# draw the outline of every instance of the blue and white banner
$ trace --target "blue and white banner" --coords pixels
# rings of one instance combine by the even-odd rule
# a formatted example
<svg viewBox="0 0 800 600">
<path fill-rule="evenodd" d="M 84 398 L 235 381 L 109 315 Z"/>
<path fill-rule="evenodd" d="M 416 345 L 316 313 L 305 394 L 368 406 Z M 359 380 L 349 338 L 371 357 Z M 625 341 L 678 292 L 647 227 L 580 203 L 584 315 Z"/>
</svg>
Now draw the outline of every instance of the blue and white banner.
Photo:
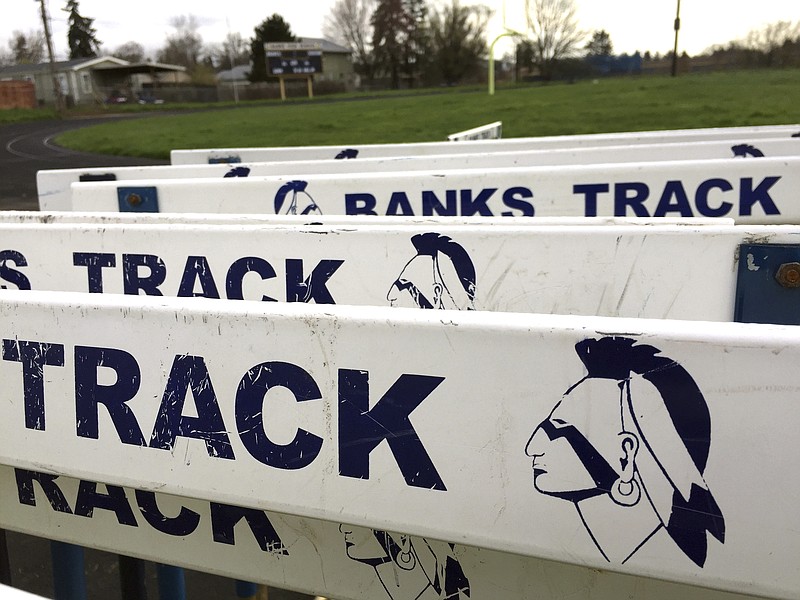
<svg viewBox="0 0 800 600">
<path fill-rule="evenodd" d="M 795 562 L 800 550 L 800 518 L 791 499 L 800 495 L 800 458 L 789 450 L 797 440 L 796 389 L 786 378 L 800 359 L 800 336 L 796 327 L 679 321 L 323 306 L 7 291 L 1 294 L 0 420 L 6 424 L 0 444 L 0 463 L 24 470 L 75 477 L 89 482 L 67 511 L 84 515 L 101 505 L 130 520 L 119 491 L 92 486 L 97 482 L 351 525 L 627 573 L 782 598 L 794 598 L 800 581 Z M 153 497 L 143 499 L 155 520 L 180 532 L 192 523 L 191 515 L 156 512 Z M 414 562 L 407 541 L 384 539 L 386 550 L 407 566 Z M 356 560 L 357 533 L 342 529 L 349 557 Z M 46 476 L 36 484 L 50 490 L 49 504 L 63 503 Z M 381 556 L 364 554 L 368 565 L 381 565 Z"/>
</svg>

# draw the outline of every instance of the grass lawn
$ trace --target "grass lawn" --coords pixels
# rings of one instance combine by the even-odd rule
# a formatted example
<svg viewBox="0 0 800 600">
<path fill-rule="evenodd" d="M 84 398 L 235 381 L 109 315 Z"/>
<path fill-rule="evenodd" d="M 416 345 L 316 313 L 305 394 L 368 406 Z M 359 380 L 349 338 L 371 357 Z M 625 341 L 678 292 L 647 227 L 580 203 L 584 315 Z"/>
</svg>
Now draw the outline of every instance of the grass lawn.
<svg viewBox="0 0 800 600">
<path fill-rule="evenodd" d="M 177 115 L 150 116 L 68 132 L 60 136 L 56 142 L 76 149 L 113 154 L 165 158 L 173 148 L 276 146 L 410 142 L 443 140 L 450 133 L 499 120 L 503 122 L 503 137 L 511 137 L 646 130 L 800 123 L 800 69 L 682 75 L 677 78 L 655 76 L 617 78 L 499 88 L 495 96 L 488 96 L 485 90 L 441 89 L 408 95 L 398 94 L 366 99 L 351 95 L 346 98 L 325 97 L 314 101 L 296 100 Z"/>
</svg>

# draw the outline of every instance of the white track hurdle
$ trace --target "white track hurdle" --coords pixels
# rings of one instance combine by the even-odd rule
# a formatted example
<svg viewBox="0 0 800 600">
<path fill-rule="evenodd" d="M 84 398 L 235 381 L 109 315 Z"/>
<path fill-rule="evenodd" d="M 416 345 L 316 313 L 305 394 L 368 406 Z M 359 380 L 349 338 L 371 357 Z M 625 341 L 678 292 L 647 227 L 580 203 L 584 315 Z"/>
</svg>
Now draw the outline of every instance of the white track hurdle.
<svg viewBox="0 0 800 600">
<path fill-rule="evenodd" d="M 171 164 L 206 164 L 212 162 L 222 162 L 229 163 L 298 160 L 345 159 L 454 153 L 493 152 L 498 150 L 549 149 L 640 144 L 685 143 L 718 139 L 729 140 L 735 144 L 749 144 L 751 139 L 770 138 L 791 138 L 800 132 L 800 124 L 772 126 L 740 127 L 635 132 L 519 138 L 508 138 L 497 140 L 466 141 L 455 144 L 446 141 L 409 144 L 389 144 L 260 148 L 173 150 L 171 156 Z"/>
<path fill-rule="evenodd" d="M 601 164 L 672 160 L 701 160 L 718 158 L 800 156 L 800 138 L 766 138 L 746 143 L 733 143 L 729 140 L 682 143 L 644 144 L 601 147 L 583 147 L 547 150 L 526 150 L 483 152 L 468 154 L 452 154 L 366 158 L 357 161 L 329 160 L 311 160 L 231 165 L 227 164 L 175 165 L 145 167 L 110 167 L 104 168 L 44 170 L 37 172 L 37 185 L 40 210 L 70 210 L 69 194 L 70 184 L 81 181 L 204 178 L 221 178 L 259 176 L 414 171 L 438 169 L 474 169 L 555 165 Z"/>
<path fill-rule="evenodd" d="M 797 453 L 783 451 L 796 439 L 796 388 L 781 383 L 800 358 L 800 337 L 795 327 L 545 315 L 420 311 L 365 307 L 319 307 L 58 293 L 5 291 L 0 306 L 3 351 L 0 414 L 8 426 L 0 443 L 0 462 L 19 469 L 68 474 L 76 478 L 360 526 L 358 531 L 343 526 L 344 560 L 357 558 L 363 530 L 396 531 L 588 567 L 779 598 L 794 598 L 800 580 L 794 567 L 800 546 L 798 514 L 791 502 L 774 502 L 800 494 Z M 86 484 L 76 514 L 111 506 L 109 519 L 128 514 L 117 489 L 98 490 Z M 398 554 L 410 546 L 397 538 Z"/>
<path fill-rule="evenodd" d="M 245 508 L 32 471 L 0 466 L 0 525 L 32 534 L 132 556 L 268 585 L 343 600 L 385 600 L 428 597 L 465 599 L 587 597 L 597 600 L 633 597 L 654 600 L 745 600 L 753 597 L 656 579 L 622 574 L 608 569 L 595 569 L 457 544 L 444 544 L 436 540 Z M 400 555 L 393 549 L 403 543 L 404 556 L 414 556 L 413 568 L 398 566 Z M 374 540 L 378 544 L 371 553 L 358 550 Z M 101 506 L 104 494 L 113 497 L 114 501 Z"/>
<path fill-rule="evenodd" d="M 101 224 L 0 224 L 4 248 L 0 253 L 0 285 L 12 289 L 47 290 L 267 301 L 454 309 L 724 321 L 733 321 L 740 245 L 759 239 L 775 244 L 798 243 L 800 227 L 719 226 L 549 225 L 539 227 L 416 225 L 309 226 L 150 225 Z"/>
<path fill-rule="evenodd" d="M 371 173 L 352 175 L 306 175 L 302 180 L 285 177 L 252 177 L 244 178 L 80 183 L 72 184 L 72 209 L 82 211 L 186 212 L 422 216 L 576 216 L 731 217 L 742 223 L 796 223 L 800 217 L 795 191 L 800 188 L 800 157 L 746 160 L 731 159 L 503 169 L 428 171 L 405 173 Z"/>
<path fill-rule="evenodd" d="M 321 225 L 332 226 L 362 225 L 423 226 L 458 226 L 477 225 L 483 227 L 499 225 L 508 226 L 541 226 L 550 225 L 573 226 L 677 225 L 681 226 L 722 225 L 731 225 L 735 222 L 729 218 L 687 218 L 599 217 L 401 217 L 372 216 L 366 221 L 359 216 L 333 215 L 293 215 L 186 213 L 80 212 L 0 211 L 0 224 L 22 224 L 63 225 L 70 224 L 169 225 L 237 225 L 241 226 L 268 225 L 285 227 Z"/>
</svg>

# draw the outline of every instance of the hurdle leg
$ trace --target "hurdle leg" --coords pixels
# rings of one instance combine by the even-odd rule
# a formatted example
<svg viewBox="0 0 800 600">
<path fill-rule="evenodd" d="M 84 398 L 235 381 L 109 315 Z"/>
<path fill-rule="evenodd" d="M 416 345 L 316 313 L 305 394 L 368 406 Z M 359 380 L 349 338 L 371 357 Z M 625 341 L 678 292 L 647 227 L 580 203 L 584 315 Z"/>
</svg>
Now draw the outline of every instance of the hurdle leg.
<svg viewBox="0 0 800 600">
<path fill-rule="evenodd" d="M 125 556 L 119 554 L 118 561 L 120 572 L 120 580 L 121 596 L 122 600 L 147 600 L 147 595 L 145 577 L 145 564 L 143 560 Z"/>
<path fill-rule="evenodd" d="M 11 586 L 11 576 L 9 556 L 5 530 L 0 529 L 0 584 Z"/>
<path fill-rule="evenodd" d="M 87 596 L 84 566 L 84 551 L 80 546 L 51 540 L 51 551 L 53 572 L 54 592 L 55 600 L 86 600 Z"/>
<path fill-rule="evenodd" d="M 184 572 L 183 568 L 161 564 L 157 564 L 159 596 L 159 600 L 186 600 L 186 590 Z"/>
</svg>

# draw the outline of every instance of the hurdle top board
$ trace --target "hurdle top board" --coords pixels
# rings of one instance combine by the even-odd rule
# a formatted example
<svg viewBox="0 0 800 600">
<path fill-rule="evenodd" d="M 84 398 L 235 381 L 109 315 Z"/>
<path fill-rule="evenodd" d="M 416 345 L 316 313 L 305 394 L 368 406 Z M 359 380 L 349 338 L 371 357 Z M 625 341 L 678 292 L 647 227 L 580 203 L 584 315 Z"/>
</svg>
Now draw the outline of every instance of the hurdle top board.
<svg viewBox="0 0 800 600">
<path fill-rule="evenodd" d="M 205 164 L 213 162 L 233 163 L 296 160 L 336 159 L 437 154 L 447 153 L 490 152 L 501 150 L 573 148 L 580 147 L 704 141 L 715 140 L 729 140 L 734 144 L 748 143 L 748 139 L 774 137 L 787 139 L 800 134 L 800 125 L 789 125 L 676 130 L 518 138 L 506 138 L 499 140 L 466 141 L 455 144 L 446 141 L 419 143 L 281 147 L 267 148 L 231 148 L 225 149 L 171 150 L 171 164 Z"/>
<path fill-rule="evenodd" d="M 800 208 L 794 198 L 800 185 L 800 157 L 747 159 L 731 159 L 496 169 L 429 171 L 405 173 L 366 173 L 358 175 L 309 175 L 298 178 L 272 176 L 225 179 L 155 180 L 82 183 L 72 183 L 72 210 L 83 211 L 185 212 L 415 216 L 554 216 L 731 217 L 740 223 L 759 224 L 800 223 Z"/>
<path fill-rule="evenodd" d="M 204 225 L 171 222 L 167 224 L 0 224 L 4 247 L 0 254 L 0 285 L 6 288 L 247 300 L 453 309 L 727 321 L 734 319 L 741 246 L 753 240 L 782 245 L 800 241 L 800 227 L 563 225 L 533 226 L 378 225 L 364 224 L 357 226 Z M 743 262 L 762 273 L 778 269 L 745 251 Z M 767 277 L 763 283 L 770 293 L 796 298 Z"/>
<path fill-rule="evenodd" d="M 610 217 L 397 217 L 317 215 L 307 216 L 297 215 L 242 214 L 186 213 L 102 212 L 57 211 L 53 212 L 33 211 L 0 211 L 0 223 L 64 224 L 84 223 L 89 224 L 153 224 L 246 225 L 304 226 L 322 225 L 333 226 L 372 224 L 377 225 L 433 225 L 439 227 L 455 225 L 503 226 L 586 225 L 598 226 L 603 225 L 623 226 L 628 225 L 673 225 L 693 227 L 703 225 L 733 225 L 735 220 L 727 218 Z"/>
<path fill-rule="evenodd" d="M 586 567 L 360 527 L 240 507 L 28 470 L 0 466 L 0 527 L 147 560 L 339 600 L 414 600 L 427 591 L 436 600 L 575 597 L 590 589 L 592 599 L 644 598 L 655 600 L 753 600 L 757 597 Z M 374 540 L 389 545 L 402 541 L 413 560 L 401 562 L 394 553 L 387 553 L 379 543 L 369 553 L 357 550 Z M 103 501 L 106 493 L 116 499 L 112 506 Z M 386 562 L 375 565 L 382 557 Z"/>
<path fill-rule="evenodd" d="M 667 160 L 695 160 L 714 158 L 800 156 L 800 138 L 793 139 L 767 138 L 763 139 L 750 139 L 748 143 L 732 143 L 728 140 L 721 140 L 685 143 L 646 144 L 600 147 L 583 147 L 547 150 L 524 150 L 414 156 L 363 158 L 357 161 L 345 161 L 332 159 L 238 164 L 170 165 L 160 166 L 112 167 L 42 170 L 37 173 L 37 186 L 40 210 L 69 210 L 69 185 L 74 182 L 215 177 L 231 178 L 270 175 L 290 175 L 414 171 L 436 169 L 466 169 L 555 165 L 620 163 Z"/>
<path fill-rule="evenodd" d="M 800 456 L 786 449 L 800 443 L 796 418 L 797 387 L 786 378 L 800 359 L 797 327 L 724 323 L 496 313 L 216 301 L 87 294 L 7 291 L 0 293 L 0 329 L 4 331 L 0 415 L 7 426 L 0 441 L 1 464 L 154 491 L 477 546 L 584 566 L 781 598 L 797 597 L 800 518 L 793 499 L 800 495 Z M 609 469 L 593 468 L 591 479 L 576 481 L 577 460 L 592 461 L 591 446 L 609 451 L 616 443 L 626 454 L 616 493 L 582 494 L 587 490 L 617 488 Z M 190 390 L 195 407 L 183 407 Z"/>
</svg>

